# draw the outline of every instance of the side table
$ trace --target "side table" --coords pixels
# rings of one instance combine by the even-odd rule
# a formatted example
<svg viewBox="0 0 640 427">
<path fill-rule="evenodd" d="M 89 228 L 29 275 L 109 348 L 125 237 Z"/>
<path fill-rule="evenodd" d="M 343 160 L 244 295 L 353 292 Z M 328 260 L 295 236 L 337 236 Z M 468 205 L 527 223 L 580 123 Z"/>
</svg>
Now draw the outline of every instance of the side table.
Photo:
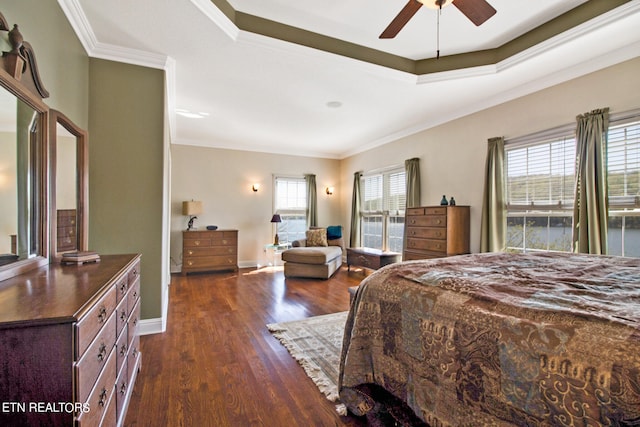
<svg viewBox="0 0 640 427">
<path fill-rule="evenodd" d="M 264 245 L 264 250 L 265 252 L 271 260 L 270 265 L 276 266 L 277 264 L 276 256 L 280 254 L 291 247 L 291 243 L 281 243 L 279 244 L 268 244 Z"/>
</svg>

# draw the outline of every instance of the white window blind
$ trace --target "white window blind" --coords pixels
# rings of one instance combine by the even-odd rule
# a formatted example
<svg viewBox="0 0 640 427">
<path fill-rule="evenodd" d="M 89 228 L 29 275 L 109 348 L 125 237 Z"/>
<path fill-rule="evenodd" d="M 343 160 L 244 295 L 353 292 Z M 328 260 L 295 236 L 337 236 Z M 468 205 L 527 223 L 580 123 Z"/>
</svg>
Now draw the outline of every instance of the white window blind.
<svg viewBox="0 0 640 427">
<path fill-rule="evenodd" d="M 507 202 L 510 209 L 520 209 L 543 208 L 548 209 L 567 208 L 573 205 L 575 176 L 575 138 L 571 136 L 567 136 L 518 148 L 506 149 L 507 189 Z"/>
<path fill-rule="evenodd" d="M 400 168 L 378 173 L 362 176 L 361 187 L 363 197 L 361 211 L 362 218 L 361 227 L 362 246 L 398 252 L 402 251 L 403 242 L 404 218 L 406 203 L 406 174 L 404 168 Z"/>
<path fill-rule="evenodd" d="M 608 192 L 610 209 L 640 208 L 640 121 L 633 123 L 610 127 L 608 134 L 607 166 L 608 172 Z"/>
<path fill-rule="evenodd" d="M 307 208 L 306 183 L 304 177 L 290 177 L 276 176 L 274 180 L 274 189 L 275 187 L 274 199 L 275 213 L 279 214 L 282 221 L 276 225 L 280 242 L 291 242 L 295 240 L 305 238 L 307 227 L 306 214 Z"/>
<path fill-rule="evenodd" d="M 507 207 L 507 249 L 514 251 L 531 251 L 542 250 L 571 251 L 572 209 L 574 201 L 575 165 L 575 139 L 572 129 L 562 128 L 554 134 L 547 132 L 538 138 L 527 137 L 526 143 L 505 144 Z"/>
<path fill-rule="evenodd" d="M 640 114 L 635 113 L 628 117 L 617 120 L 613 119 L 608 132 L 607 157 L 607 170 L 609 214 L 608 229 L 608 254 L 634 257 L 640 257 Z"/>
</svg>

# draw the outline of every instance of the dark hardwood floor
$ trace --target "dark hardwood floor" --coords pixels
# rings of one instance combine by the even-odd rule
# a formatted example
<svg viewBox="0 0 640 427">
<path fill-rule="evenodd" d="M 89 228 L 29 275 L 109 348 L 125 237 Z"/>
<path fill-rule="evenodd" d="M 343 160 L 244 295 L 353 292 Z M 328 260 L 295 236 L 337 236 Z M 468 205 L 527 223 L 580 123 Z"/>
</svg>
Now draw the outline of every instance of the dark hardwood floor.
<svg viewBox="0 0 640 427">
<path fill-rule="evenodd" d="M 129 426 L 361 426 L 366 422 L 355 417 L 345 417 L 337 414 L 334 403 L 327 400 L 287 351 L 267 330 L 265 324 L 294 320 L 324 314 L 349 310 L 348 287 L 357 285 L 364 277 L 362 270 L 353 269 L 349 273 L 344 265 L 330 280 L 285 279 L 281 268 L 243 269 L 236 273 L 195 274 L 184 277 L 176 275 L 172 277 L 167 328 L 164 334 L 141 336 L 142 367 L 135 385 L 125 424 Z"/>
</svg>

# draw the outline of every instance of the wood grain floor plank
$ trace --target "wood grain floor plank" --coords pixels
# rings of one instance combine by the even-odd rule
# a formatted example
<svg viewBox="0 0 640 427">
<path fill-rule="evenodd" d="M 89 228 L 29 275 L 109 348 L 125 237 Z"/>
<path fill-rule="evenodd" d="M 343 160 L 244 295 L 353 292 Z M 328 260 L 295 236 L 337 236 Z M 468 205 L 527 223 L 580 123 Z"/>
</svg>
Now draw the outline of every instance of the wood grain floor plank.
<svg viewBox="0 0 640 427">
<path fill-rule="evenodd" d="M 365 426 L 365 420 L 337 415 L 334 403 L 327 400 L 287 351 L 267 330 L 266 324 L 282 322 L 347 310 L 349 306 L 348 287 L 357 285 L 364 277 L 361 271 L 343 268 L 328 280 L 300 279 L 285 279 L 281 268 L 241 269 L 237 272 L 172 276 L 167 327 L 166 333 L 140 337 L 143 365 L 135 385 L 125 422 L 125 426 L 234 426 Z"/>
</svg>

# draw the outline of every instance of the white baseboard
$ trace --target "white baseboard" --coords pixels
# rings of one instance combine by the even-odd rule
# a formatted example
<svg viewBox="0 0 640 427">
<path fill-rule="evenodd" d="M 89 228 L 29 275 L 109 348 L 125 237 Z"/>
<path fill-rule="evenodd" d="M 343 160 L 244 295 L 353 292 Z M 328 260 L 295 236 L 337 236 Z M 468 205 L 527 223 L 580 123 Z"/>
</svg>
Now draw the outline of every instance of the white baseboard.
<svg viewBox="0 0 640 427">
<path fill-rule="evenodd" d="M 144 319 L 140 321 L 138 332 L 138 335 L 147 335 L 151 334 L 164 333 L 166 330 L 168 314 L 169 296 L 169 287 L 167 287 L 163 305 L 162 310 L 162 317 L 160 318 Z"/>
<path fill-rule="evenodd" d="M 162 318 L 154 318 L 152 319 L 145 319 L 140 321 L 138 333 L 140 335 L 146 335 L 153 334 L 162 333 L 166 331 L 166 325 Z"/>
</svg>

